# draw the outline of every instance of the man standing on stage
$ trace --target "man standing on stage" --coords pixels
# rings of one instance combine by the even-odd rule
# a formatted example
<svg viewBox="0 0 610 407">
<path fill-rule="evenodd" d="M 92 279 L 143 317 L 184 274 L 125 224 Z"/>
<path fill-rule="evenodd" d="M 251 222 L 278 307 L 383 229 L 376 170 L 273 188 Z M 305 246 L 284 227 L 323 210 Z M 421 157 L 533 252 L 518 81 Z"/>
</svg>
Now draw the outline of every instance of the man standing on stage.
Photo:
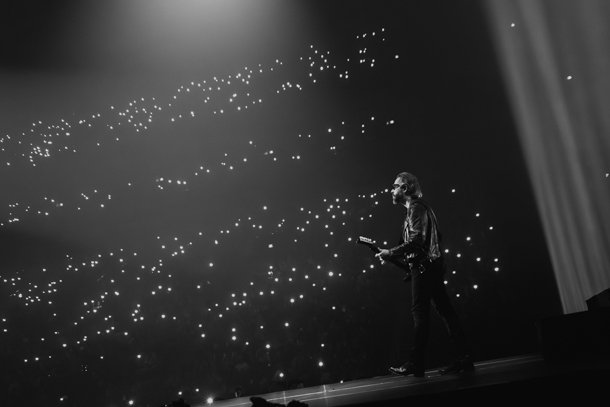
<svg viewBox="0 0 610 407">
<path fill-rule="evenodd" d="M 423 377 L 425 353 L 430 327 L 430 304 L 432 303 L 436 312 L 443 320 L 449 332 L 455 359 L 451 365 L 439 371 L 440 375 L 474 370 L 474 365 L 468 353 L 464 334 L 458 317 L 451 303 L 444 284 L 443 277 L 445 267 L 440 245 L 441 238 L 435 215 L 431 208 L 421 199 L 423 195 L 417 178 L 412 174 L 404 172 L 397 176 L 391 191 L 394 204 L 403 205 L 406 209 L 406 215 L 399 245 L 390 249 L 383 249 L 376 255 L 384 265 L 389 258 L 405 260 L 411 266 L 412 282 L 412 313 L 414 320 L 414 338 L 410 356 L 407 362 L 398 368 L 391 367 L 390 371 L 394 374 L 408 376 Z"/>
</svg>

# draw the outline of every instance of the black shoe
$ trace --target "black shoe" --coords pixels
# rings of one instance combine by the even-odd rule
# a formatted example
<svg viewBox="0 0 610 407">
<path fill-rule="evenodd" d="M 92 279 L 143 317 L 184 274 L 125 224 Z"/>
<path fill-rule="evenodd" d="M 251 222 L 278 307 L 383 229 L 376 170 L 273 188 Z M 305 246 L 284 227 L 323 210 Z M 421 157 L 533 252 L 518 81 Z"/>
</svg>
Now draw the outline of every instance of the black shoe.
<svg viewBox="0 0 610 407">
<path fill-rule="evenodd" d="M 470 357 L 466 356 L 466 357 L 455 359 L 452 364 L 443 369 L 439 370 L 439 374 L 443 375 L 457 373 L 464 371 L 465 372 L 470 372 L 474 371 L 474 365 Z"/>
<path fill-rule="evenodd" d="M 395 368 L 396 367 L 390 367 L 389 370 L 392 374 L 404 376 L 412 375 L 415 377 L 424 377 L 424 369 L 416 366 L 409 362 L 408 362 L 403 365 L 399 367 Z"/>
</svg>

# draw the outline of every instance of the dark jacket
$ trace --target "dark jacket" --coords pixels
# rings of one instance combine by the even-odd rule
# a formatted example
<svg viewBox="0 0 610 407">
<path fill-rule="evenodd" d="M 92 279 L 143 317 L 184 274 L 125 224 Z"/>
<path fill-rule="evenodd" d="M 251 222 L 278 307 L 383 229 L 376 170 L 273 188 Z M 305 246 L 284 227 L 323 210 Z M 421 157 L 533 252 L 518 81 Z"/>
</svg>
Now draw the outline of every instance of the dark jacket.
<svg viewBox="0 0 610 407">
<path fill-rule="evenodd" d="M 409 208 L 407 209 L 400 241 L 398 246 L 390 249 L 391 255 L 396 257 L 405 258 L 408 263 L 413 263 L 418 264 L 427 260 L 431 261 L 441 257 L 442 255 L 440 247 L 440 235 L 434 213 L 427 203 L 419 199 L 411 201 Z"/>
</svg>

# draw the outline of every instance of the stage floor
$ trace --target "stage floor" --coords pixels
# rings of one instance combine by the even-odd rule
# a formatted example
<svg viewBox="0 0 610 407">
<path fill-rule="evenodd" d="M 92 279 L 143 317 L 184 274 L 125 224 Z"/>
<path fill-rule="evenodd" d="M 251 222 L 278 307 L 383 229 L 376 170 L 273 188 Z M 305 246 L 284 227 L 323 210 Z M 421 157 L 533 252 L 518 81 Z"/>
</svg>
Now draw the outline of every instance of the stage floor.
<svg viewBox="0 0 610 407">
<path fill-rule="evenodd" d="M 511 399 L 523 401 L 520 394 L 537 390 L 537 397 L 544 398 L 554 395 L 556 400 L 567 401 L 572 395 L 575 401 L 582 401 L 588 397 L 595 398 L 592 392 L 606 392 L 610 381 L 610 360 L 604 359 L 584 360 L 570 360 L 559 362 L 549 362 L 544 360 L 541 355 L 527 355 L 475 363 L 475 372 L 442 376 L 438 374 L 437 369 L 428 371 L 424 378 L 404 377 L 392 375 L 259 395 L 268 402 L 286 405 L 293 400 L 305 403 L 310 407 L 334 407 L 356 405 L 406 405 L 411 401 L 421 405 L 421 401 L 445 396 L 454 400 L 461 397 L 468 397 L 468 401 L 479 400 L 483 397 L 488 402 L 492 402 L 488 397 L 498 398 L 496 405 L 512 405 Z M 246 397 L 213 402 L 214 406 L 238 407 L 253 406 L 249 396 Z M 209 404 L 195 404 L 191 407 L 203 407 Z M 564 394 L 569 386 L 569 393 Z M 596 380 L 602 384 L 597 386 Z"/>
</svg>

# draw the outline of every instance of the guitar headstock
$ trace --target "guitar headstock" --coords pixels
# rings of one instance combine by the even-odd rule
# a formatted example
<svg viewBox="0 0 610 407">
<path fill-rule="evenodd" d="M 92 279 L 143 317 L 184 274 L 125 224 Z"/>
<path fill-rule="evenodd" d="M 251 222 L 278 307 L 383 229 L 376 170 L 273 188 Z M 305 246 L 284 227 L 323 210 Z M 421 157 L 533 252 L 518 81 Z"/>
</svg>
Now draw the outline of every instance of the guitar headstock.
<svg viewBox="0 0 610 407">
<path fill-rule="evenodd" d="M 362 244 L 365 245 L 370 248 L 373 252 L 377 253 L 381 250 L 375 245 L 375 241 L 369 238 L 364 237 L 360 236 L 357 241 L 358 244 Z"/>
<path fill-rule="evenodd" d="M 375 244 L 375 241 L 371 239 L 366 237 L 360 236 L 357 241 L 358 244 L 373 245 Z"/>
</svg>

